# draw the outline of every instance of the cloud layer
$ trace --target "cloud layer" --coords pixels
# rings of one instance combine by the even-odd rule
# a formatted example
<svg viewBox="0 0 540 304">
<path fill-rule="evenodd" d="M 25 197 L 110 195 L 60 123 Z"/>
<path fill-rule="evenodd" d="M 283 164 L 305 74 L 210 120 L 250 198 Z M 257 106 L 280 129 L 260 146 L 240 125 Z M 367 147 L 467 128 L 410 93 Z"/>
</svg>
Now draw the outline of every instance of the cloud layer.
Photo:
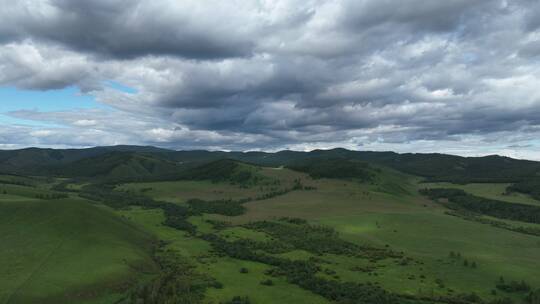
<svg viewBox="0 0 540 304">
<path fill-rule="evenodd" d="M 303 149 L 342 146 L 358 149 L 392 149 L 402 151 L 427 151 L 454 152 L 468 155 L 498 153 L 521 157 L 540 158 L 534 151 L 539 148 L 540 114 L 540 3 L 530 0 L 504 1 L 495 0 L 407 1 L 374 0 L 334 1 L 216 1 L 84 0 L 16 1 L 0 0 L 0 84 L 30 90 L 60 89 L 75 86 L 111 109 L 53 112 L 23 110 L 10 113 L 13 117 L 51 123 L 61 127 L 41 128 L 13 124 L 0 133 L 0 143 L 7 145 L 36 145 L 81 146 L 121 143 L 155 144 L 179 149 L 200 148 L 223 149 Z M 133 92 L 118 90 L 107 84 L 111 81 L 133 88 Z"/>
</svg>

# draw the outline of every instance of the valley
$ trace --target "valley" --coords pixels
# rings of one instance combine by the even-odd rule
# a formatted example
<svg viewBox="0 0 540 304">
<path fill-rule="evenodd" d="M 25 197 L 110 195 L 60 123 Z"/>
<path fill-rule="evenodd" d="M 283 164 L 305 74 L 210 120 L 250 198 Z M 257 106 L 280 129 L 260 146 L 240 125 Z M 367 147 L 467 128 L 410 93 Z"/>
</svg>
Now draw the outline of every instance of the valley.
<svg viewBox="0 0 540 304">
<path fill-rule="evenodd" d="M 440 177 L 412 174 L 424 168 L 402 169 L 406 165 L 389 166 L 387 161 L 365 160 L 351 152 L 328 150 L 275 160 L 240 157 L 234 153 L 198 159 L 189 156 L 179 165 L 180 152 L 113 152 L 72 161 L 65 165 L 42 166 L 41 173 L 25 175 L 11 170 L 0 177 L 1 272 L 7 274 L 0 279 L 0 303 L 263 303 L 536 303 L 540 282 L 537 272 L 540 267 L 540 223 L 519 217 L 507 218 L 504 213 L 465 209 L 440 191 L 462 191 L 476 203 L 489 202 L 506 202 L 510 209 L 524 205 L 534 213 L 540 202 L 527 193 L 507 190 L 523 176 L 503 162 L 507 174 L 487 182 L 489 175 L 467 172 L 442 183 Z M 423 167 L 432 158 L 425 154 Z M 460 162 L 486 162 L 467 159 Z M 99 169 L 92 164 L 99 160 Z"/>
</svg>

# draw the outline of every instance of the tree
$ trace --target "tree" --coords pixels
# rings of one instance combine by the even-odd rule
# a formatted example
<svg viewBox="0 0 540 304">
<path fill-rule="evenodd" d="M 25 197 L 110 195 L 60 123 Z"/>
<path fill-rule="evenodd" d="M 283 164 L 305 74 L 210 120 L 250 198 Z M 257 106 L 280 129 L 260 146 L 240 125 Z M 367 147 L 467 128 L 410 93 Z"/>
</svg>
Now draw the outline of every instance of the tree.
<svg viewBox="0 0 540 304">
<path fill-rule="evenodd" d="M 540 304 L 540 289 L 535 290 L 537 291 L 532 291 L 528 294 L 526 299 L 528 304 Z"/>
</svg>

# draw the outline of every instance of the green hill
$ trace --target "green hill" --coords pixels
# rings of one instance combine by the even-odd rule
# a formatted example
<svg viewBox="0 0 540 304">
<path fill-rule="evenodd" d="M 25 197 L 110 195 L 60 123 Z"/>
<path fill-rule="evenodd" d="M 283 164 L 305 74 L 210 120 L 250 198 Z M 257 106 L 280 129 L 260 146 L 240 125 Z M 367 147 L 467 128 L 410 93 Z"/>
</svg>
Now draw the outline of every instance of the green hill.
<svg viewBox="0 0 540 304">
<path fill-rule="evenodd" d="M 98 178 L 110 181 L 141 180 L 150 179 L 156 179 L 176 175 L 181 169 L 181 165 L 177 163 L 150 155 L 131 152 L 112 152 L 101 155 L 76 161 L 67 165 L 53 169 L 52 171 L 61 176 L 72 177 L 77 177 Z"/>
<path fill-rule="evenodd" d="M 11 173 L 17 173 L 25 175 L 29 175 L 50 174 L 51 167 L 53 168 L 66 165 L 82 159 L 90 158 L 113 152 L 153 153 L 158 154 L 165 154 L 172 151 L 155 147 L 135 146 L 130 146 L 122 145 L 120 146 L 98 147 L 83 149 L 53 149 L 31 148 L 16 150 L 0 150 L 0 172 Z"/>
<path fill-rule="evenodd" d="M 340 159 L 360 161 L 386 166 L 403 172 L 424 177 L 432 181 L 446 181 L 463 183 L 472 182 L 516 182 L 533 177 L 540 177 L 540 162 L 521 160 L 498 156 L 472 157 L 465 157 L 434 153 L 429 154 L 413 153 L 400 154 L 392 152 L 354 151 L 344 149 L 316 150 L 309 152 L 287 151 L 281 151 L 273 153 L 261 152 L 189 151 L 176 151 L 151 147 L 127 146 L 115 146 L 113 147 L 98 147 L 86 149 L 72 149 L 60 150 L 32 148 L 19 150 L 0 151 L 0 172 L 9 173 L 17 173 L 27 175 L 48 175 L 68 165 L 75 167 L 73 163 L 114 153 L 130 153 L 158 159 L 162 162 L 166 160 L 181 165 L 186 168 L 199 166 L 222 159 L 230 159 L 265 166 L 293 166 L 321 159 Z M 77 170 L 72 169 L 69 175 L 78 175 Z M 137 168 L 133 173 L 137 176 L 141 173 Z M 168 174 L 171 173 L 163 166 L 159 166 Z M 83 173 L 87 171 L 92 171 L 85 168 Z"/>
<path fill-rule="evenodd" d="M 10 197 L 4 200 L 0 194 L 0 254 L 0 303 L 97 303 L 104 299 L 105 303 L 115 302 L 121 295 L 127 284 L 139 275 L 137 268 L 153 272 L 154 266 L 150 254 L 151 236 L 106 209 L 92 205 L 84 201 L 71 199 L 49 201 L 35 200 L 16 200 Z"/>
<path fill-rule="evenodd" d="M 482 157 L 465 157 L 434 153 L 427 154 L 417 153 L 400 154 L 392 152 L 354 151 L 343 149 L 332 149 L 330 150 L 316 150 L 309 152 L 283 151 L 272 153 L 263 153 L 259 152 L 253 153 L 235 154 L 231 158 L 249 161 L 253 163 L 268 165 L 294 165 L 308 161 L 314 161 L 318 159 L 340 159 L 355 160 L 382 165 L 407 173 L 424 177 L 434 181 L 448 181 L 464 183 L 469 182 L 514 182 L 533 177 L 540 177 L 540 162 L 514 159 L 495 155 Z"/>
</svg>

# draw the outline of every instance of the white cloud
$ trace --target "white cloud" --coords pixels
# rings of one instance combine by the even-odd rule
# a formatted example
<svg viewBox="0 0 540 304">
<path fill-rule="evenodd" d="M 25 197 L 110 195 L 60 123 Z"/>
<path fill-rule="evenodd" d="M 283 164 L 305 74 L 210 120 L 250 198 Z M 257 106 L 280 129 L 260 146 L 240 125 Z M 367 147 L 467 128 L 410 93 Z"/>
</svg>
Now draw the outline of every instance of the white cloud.
<svg viewBox="0 0 540 304">
<path fill-rule="evenodd" d="M 488 148 L 480 143 L 493 140 L 494 135 L 518 133 L 529 139 L 530 130 L 540 125 L 540 61 L 537 60 L 540 33 L 530 13 L 539 6 L 527 1 L 472 0 L 426 2 L 420 0 L 395 1 L 0 1 L 0 85 L 40 91 L 74 86 L 112 108 L 67 112 L 14 111 L 11 116 L 61 125 L 57 129 L 9 129 L 24 137 L 22 139 L 1 132 L 0 145 L 97 145 L 111 143 L 157 144 L 173 148 L 277 149 L 291 146 L 300 149 L 337 146 L 383 149 L 386 147 L 401 151 L 439 149 L 470 155 L 477 152 L 535 156 L 529 145 L 520 144 L 524 148 L 507 148 L 511 143 L 508 137 L 495 136 L 495 143 Z M 103 83 L 111 80 L 135 89 L 135 93 L 127 93 L 108 87 Z"/>
</svg>

